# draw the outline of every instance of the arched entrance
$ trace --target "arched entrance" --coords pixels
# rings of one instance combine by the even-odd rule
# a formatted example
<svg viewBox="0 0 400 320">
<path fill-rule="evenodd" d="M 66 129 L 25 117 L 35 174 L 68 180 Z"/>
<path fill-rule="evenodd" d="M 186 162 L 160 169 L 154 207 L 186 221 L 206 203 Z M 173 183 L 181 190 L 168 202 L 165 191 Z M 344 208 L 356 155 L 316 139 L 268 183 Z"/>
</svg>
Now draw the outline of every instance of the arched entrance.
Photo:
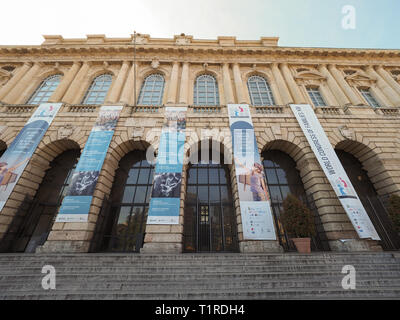
<svg viewBox="0 0 400 320">
<path fill-rule="evenodd" d="M 10 247 L 8 251 L 15 252 L 25 252 L 30 253 L 35 252 L 37 247 L 44 244 L 50 232 L 56 217 L 59 208 L 63 199 L 67 192 L 72 177 L 72 173 L 78 161 L 80 154 L 80 149 L 73 149 L 64 152 L 53 160 L 50 164 L 50 168 L 46 171 L 45 175 L 33 200 L 28 206 L 23 221 L 18 222 L 18 228 Z M 9 229 L 13 229 L 12 225 Z"/>
<path fill-rule="evenodd" d="M 110 199 L 110 204 L 104 215 L 104 219 L 101 223 L 100 231 L 100 246 L 94 251 L 125 252 L 139 252 L 143 245 L 148 211 L 152 188 L 154 172 L 154 166 L 149 163 L 146 159 L 146 153 L 143 151 L 136 150 L 127 154 L 120 160 L 118 169 L 117 169 Z"/>
<path fill-rule="evenodd" d="M 231 182 L 228 165 L 224 164 L 222 153 L 220 156 L 220 161 L 212 161 L 212 150 L 208 152 L 209 160 L 195 163 L 189 163 L 187 171 L 187 183 L 185 203 L 184 222 L 184 252 L 238 252 L 238 245 L 236 221 L 231 188 Z M 200 150 L 198 155 L 198 159 L 202 159 Z"/>
<path fill-rule="evenodd" d="M 317 230 L 317 235 L 312 237 L 311 248 L 314 251 L 325 251 L 329 250 L 327 239 L 324 236 L 324 231 L 318 214 L 308 201 L 302 181 L 294 160 L 284 152 L 277 150 L 267 150 L 262 153 L 263 163 L 268 189 L 270 194 L 272 210 L 276 227 L 277 234 L 281 246 L 287 251 L 296 251 L 295 247 L 285 231 L 280 221 L 280 216 L 283 209 L 283 202 L 287 195 L 291 194 L 297 197 L 311 209 L 314 213 L 315 223 Z"/>
<path fill-rule="evenodd" d="M 394 230 L 391 222 L 388 216 L 384 203 L 384 198 L 379 196 L 376 191 L 374 186 L 370 180 L 367 173 L 363 168 L 361 162 L 353 155 L 345 151 L 339 149 L 335 149 L 336 153 L 357 193 L 375 228 L 378 234 L 381 239 L 380 244 L 384 250 L 394 250 L 400 248 L 400 238 Z"/>
</svg>

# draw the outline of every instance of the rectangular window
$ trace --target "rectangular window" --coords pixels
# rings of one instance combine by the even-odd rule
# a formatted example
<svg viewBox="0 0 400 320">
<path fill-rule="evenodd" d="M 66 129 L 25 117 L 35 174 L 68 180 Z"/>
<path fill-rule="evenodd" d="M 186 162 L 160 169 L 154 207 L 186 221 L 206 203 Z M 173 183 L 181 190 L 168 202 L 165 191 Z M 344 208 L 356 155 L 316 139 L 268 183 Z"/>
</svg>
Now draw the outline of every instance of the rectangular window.
<svg viewBox="0 0 400 320">
<path fill-rule="evenodd" d="M 379 108 L 380 106 L 379 104 L 371 93 L 369 89 L 360 89 L 360 92 L 369 105 L 374 108 Z"/>
<path fill-rule="evenodd" d="M 326 106 L 326 104 L 318 88 L 307 88 L 307 91 L 314 106 L 317 107 L 322 106 Z"/>
</svg>

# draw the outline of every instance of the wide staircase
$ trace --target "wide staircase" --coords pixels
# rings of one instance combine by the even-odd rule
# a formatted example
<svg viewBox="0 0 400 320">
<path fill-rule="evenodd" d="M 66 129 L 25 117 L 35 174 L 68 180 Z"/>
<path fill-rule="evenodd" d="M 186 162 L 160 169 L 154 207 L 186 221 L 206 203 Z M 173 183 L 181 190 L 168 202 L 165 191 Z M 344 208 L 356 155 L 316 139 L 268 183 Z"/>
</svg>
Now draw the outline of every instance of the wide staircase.
<svg viewBox="0 0 400 320">
<path fill-rule="evenodd" d="M 0 299 L 164 299 L 234 300 L 239 299 L 400 299 L 400 252 L 358 253 L 337 253 L 327 252 L 305 255 L 293 253 L 279 254 L 190 254 L 168 255 L 118 254 L 60 254 L 54 255 L 0 254 Z M 44 265 L 54 266 L 56 273 L 56 290 L 43 290 L 41 281 L 46 275 L 41 272 Z M 342 289 L 342 279 L 347 275 L 342 273 L 342 268 L 346 265 L 353 265 L 356 271 L 356 289 Z"/>
</svg>

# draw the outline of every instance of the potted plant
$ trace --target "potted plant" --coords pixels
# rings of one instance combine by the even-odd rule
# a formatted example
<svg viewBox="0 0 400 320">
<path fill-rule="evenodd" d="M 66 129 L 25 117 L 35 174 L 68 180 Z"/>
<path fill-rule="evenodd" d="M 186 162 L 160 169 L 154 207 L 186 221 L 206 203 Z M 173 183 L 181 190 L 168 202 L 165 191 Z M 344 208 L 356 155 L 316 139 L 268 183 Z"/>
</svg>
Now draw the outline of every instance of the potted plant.
<svg viewBox="0 0 400 320">
<path fill-rule="evenodd" d="M 311 253 L 311 236 L 315 236 L 315 228 L 313 215 L 308 207 L 301 201 L 296 197 L 290 194 L 289 194 L 283 202 L 283 211 L 281 214 L 281 221 L 285 230 L 289 235 L 293 237 L 291 239 L 294 243 L 299 253 Z"/>
<path fill-rule="evenodd" d="M 395 231 L 400 234 L 400 196 L 396 195 L 391 195 L 389 199 L 389 204 L 388 211 L 389 215 L 394 227 Z"/>
</svg>

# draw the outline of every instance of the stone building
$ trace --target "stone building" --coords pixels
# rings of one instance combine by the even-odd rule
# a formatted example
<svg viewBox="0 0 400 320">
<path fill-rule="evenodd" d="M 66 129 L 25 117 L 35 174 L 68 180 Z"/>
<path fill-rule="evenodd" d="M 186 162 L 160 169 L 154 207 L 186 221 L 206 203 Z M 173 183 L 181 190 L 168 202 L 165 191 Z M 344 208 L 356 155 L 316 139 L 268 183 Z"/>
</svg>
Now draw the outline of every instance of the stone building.
<svg viewBox="0 0 400 320">
<path fill-rule="evenodd" d="M 220 37 L 216 40 L 201 40 L 182 34 L 170 39 L 158 39 L 142 34 L 136 36 L 136 50 L 134 59 L 133 35 L 129 38 L 107 38 L 103 35 L 88 35 L 86 39 L 65 39 L 61 36 L 44 36 L 45 40 L 40 46 L 0 46 L 0 155 L 6 150 L 40 103 L 60 101 L 63 105 L 29 161 L 0 214 L 0 248 L 6 252 L 97 252 L 102 251 L 156 253 L 172 253 L 206 251 L 259 252 L 277 252 L 291 250 L 291 245 L 279 219 L 282 201 L 288 193 L 293 193 L 304 201 L 313 211 L 318 232 L 313 241 L 313 250 L 356 251 L 390 250 L 399 248 L 398 238 L 391 228 L 386 209 L 388 195 L 400 194 L 400 50 L 380 50 L 280 47 L 277 38 L 262 38 L 256 41 L 238 40 L 234 37 Z M 209 165 L 184 164 L 179 225 L 145 225 L 154 169 L 145 159 L 145 152 L 150 145 L 157 151 L 165 106 L 187 106 L 187 129 L 194 133 L 186 136 L 185 158 L 198 151 L 199 141 L 214 141 L 225 157 L 231 148 L 220 132 L 229 128 L 227 104 L 250 104 L 259 151 L 263 160 L 278 241 L 250 241 L 244 239 L 234 165 L 229 164 Z M 123 109 L 96 185 L 87 222 L 71 223 L 54 222 L 63 196 L 68 188 L 71 175 L 102 105 L 122 105 Z M 289 106 L 294 103 L 311 105 L 358 193 L 382 241 L 362 240 L 358 236 L 319 164 Z M 1 193 L 7 186 L 0 186 Z"/>
</svg>

